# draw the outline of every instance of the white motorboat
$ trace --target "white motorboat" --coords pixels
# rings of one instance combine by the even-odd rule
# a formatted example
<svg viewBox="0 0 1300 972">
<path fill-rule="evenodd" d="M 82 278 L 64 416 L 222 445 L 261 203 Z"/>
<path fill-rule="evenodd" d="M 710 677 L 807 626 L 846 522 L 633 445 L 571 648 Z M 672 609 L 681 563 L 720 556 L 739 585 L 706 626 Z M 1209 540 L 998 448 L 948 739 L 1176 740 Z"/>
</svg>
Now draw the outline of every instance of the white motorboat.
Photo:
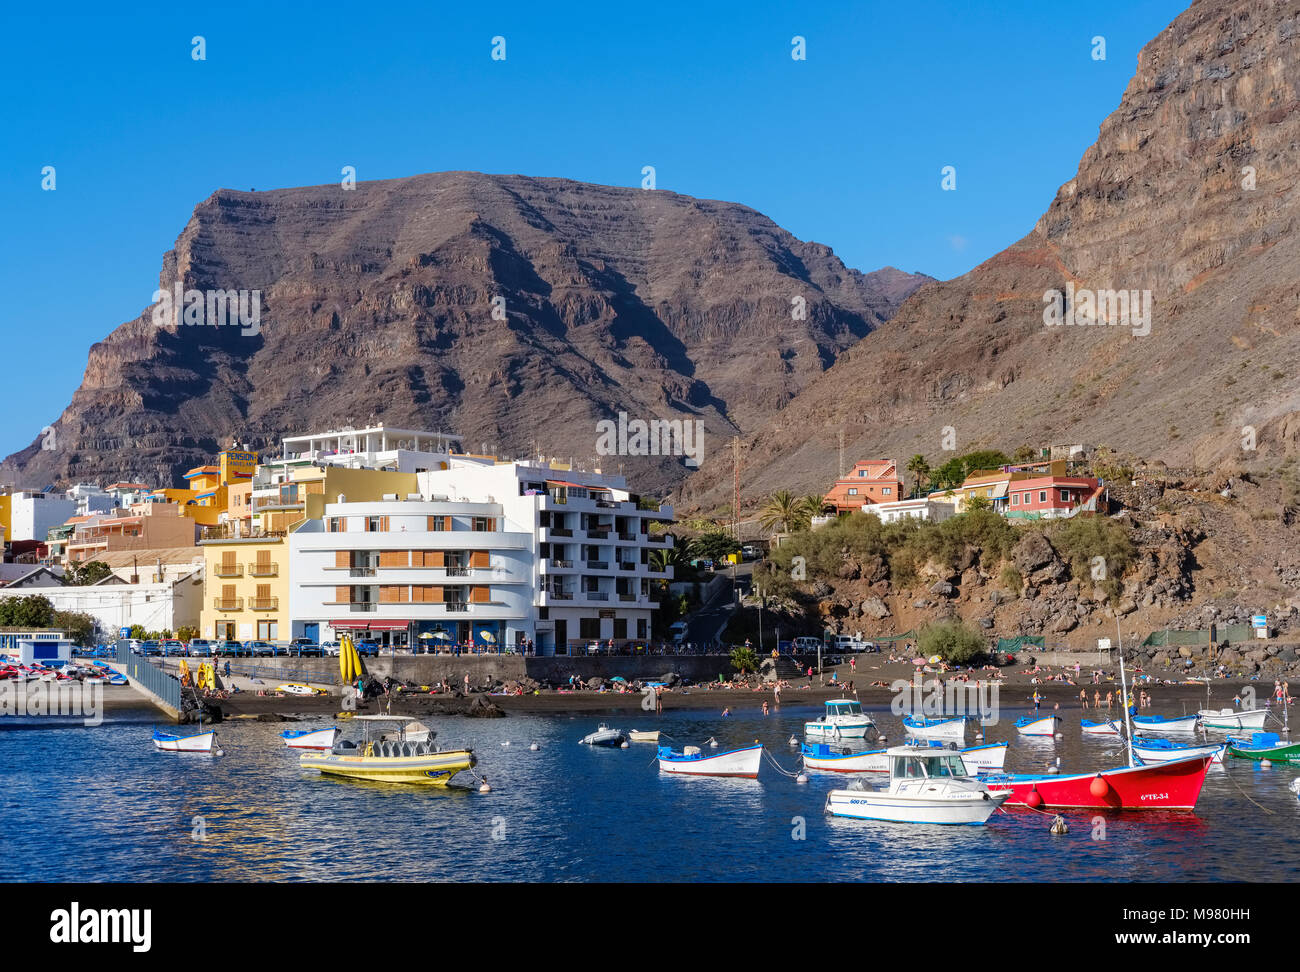
<svg viewBox="0 0 1300 972">
<path fill-rule="evenodd" d="M 1162 734 L 1167 733 L 1190 733 L 1196 730 L 1199 716 L 1194 714 L 1175 717 L 1166 717 L 1158 715 L 1131 715 L 1130 720 L 1134 733 Z"/>
<path fill-rule="evenodd" d="M 579 742 L 585 745 L 612 747 L 620 747 L 626 740 L 625 734 L 619 730 L 609 728 L 606 724 L 601 723 L 596 731 L 590 733 Z"/>
<path fill-rule="evenodd" d="M 1118 723 L 1114 721 L 1094 722 L 1087 719 L 1081 719 L 1081 731 L 1083 735 L 1102 736 L 1122 736 L 1122 732 Z"/>
<path fill-rule="evenodd" d="M 921 739 L 932 739 L 960 741 L 964 740 L 967 721 L 966 717 L 936 718 L 929 718 L 919 715 L 905 714 L 902 719 L 904 729 L 907 735 Z"/>
<path fill-rule="evenodd" d="M 1197 713 L 1202 728 L 1221 730 L 1242 730 L 1246 729 L 1257 730 L 1263 729 L 1268 715 L 1268 709 L 1237 710 L 1230 708 L 1223 708 L 1219 710 L 1202 710 Z"/>
<path fill-rule="evenodd" d="M 660 771 L 673 774 L 757 778 L 763 753 L 761 743 L 747 748 L 721 753 L 705 755 L 699 747 L 687 746 L 679 753 L 666 746 L 658 746 L 658 762 Z"/>
<path fill-rule="evenodd" d="M 312 730 L 287 730 L 279 734 L 288 748 L 297 749 L 320 750 L 326 751 L 332 749 L 340 734 L 340 730 L 336 727 L 329 727 L 324 729 Z"/>
<path fill-rule="evenodd" d="M 992 792 L 984 783 L 970 777 L 960 754 L 927 747 L 891 747 L 886 752 L 890 762 L 890 782 L 887 788 L 878 790 L 862 785 L 829 791 L 825 811 L 835 816 L 908 823 L 981 825 L 1010 795 L 1009 791 Z"/>
<path fill-rule="evenodd" d="M 222 751 L 216 747 L 216 734 L 214 730 L 209 730 L 186 736 L 168 733 L 162 733 L 155 728 L 152 739 L 157 750 L 168 752 L 186 752 L 201 753 L 211 755 L 223 755 Z"/>
<path fill-rule="evenodd" d="M 1209 755 L 1213 757 L 1213 762 L 1221 763 L 1226 746 L 1222 744 L 1205 744 L 1183 743 L 1157 738 L 1155 739 L 1135 739 L 1132 744 L 1133 754 L 1145 764 L 1166 762 L 1186 758 Z"/>
<path fill-rule="evenodd" d="M 999 773 L 1003 771 L 1009 746 L 1009 742 L 1000 742 L 965 748 L 958 751 L 967 770 L 975 770 L 978 774 L 989 773 Z"/>
<path fill-rule="evenodd" d="M 1026 716 L 1016 720 L 1015 726 L 1021 735 L 1054 737 L 1056 731 L 1056 727 L 1059 720 L 1056 716 L 1051 715 L 1043 717 Z"/>
<path fill-rule="evenodd" d="M 861 705 L 857 700 L 845 699 L 825 701 L 825 712 L 819 719 L 805 723 L 805 733 L 808 737 L 828 739 L 865 738 L 869 730 L 873 730 L 876 726 L 870 716 L 862 712 Z"/>
</svg>

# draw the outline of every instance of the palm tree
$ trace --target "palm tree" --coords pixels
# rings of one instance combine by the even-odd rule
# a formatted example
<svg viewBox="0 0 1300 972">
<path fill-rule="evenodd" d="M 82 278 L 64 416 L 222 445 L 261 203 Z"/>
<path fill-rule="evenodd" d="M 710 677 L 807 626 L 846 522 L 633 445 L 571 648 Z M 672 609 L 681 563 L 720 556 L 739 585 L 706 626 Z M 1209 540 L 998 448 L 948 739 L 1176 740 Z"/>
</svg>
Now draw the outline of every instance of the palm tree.
<svg viewBox="0 0 1300 972">
<path fill-rule="evenodd" d="M 761 510 L 759 520 L 761 528 L 775 532 L 786 533 L 792 531 L 792 524 L 797 520 L 798 514 L 797 510 L 799 502 L 788 490 L 782 490 L 773 494 Z"/>
<path fill-rule="evenodd" d="M 824 503 L 824 497 L 817 494 L 809 494 L 799 499 L 796 503 L 792 528 L 796 530 L 811 529 L 812 518 L 822 514 Z"/>
<path fill-rule="evenodd" d="M 928 463 L 924 456 L 920 454 L 915 454 L 909 461 L 906 468 L 909 472 L 913 473 L 915 480 L 915 489 L 918 494 L 922 488 L 922 483 L 928 480 L 931 471 Z"/>
</svg>

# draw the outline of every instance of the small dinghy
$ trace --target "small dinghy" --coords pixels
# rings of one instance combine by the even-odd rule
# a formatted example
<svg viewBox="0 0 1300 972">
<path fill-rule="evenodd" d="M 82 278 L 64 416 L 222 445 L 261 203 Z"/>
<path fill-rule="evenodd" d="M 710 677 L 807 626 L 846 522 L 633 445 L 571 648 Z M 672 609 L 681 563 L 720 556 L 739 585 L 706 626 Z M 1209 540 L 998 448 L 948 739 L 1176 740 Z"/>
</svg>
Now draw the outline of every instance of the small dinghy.
<svg viewBox="0 0 1300 972">
<path fill-rule="evenodd" d="M 658 746 L 658 762 L 660 771 L 670 774 L 756 778 L 759 771 L 762 754 L 762 744 L 757 744 L 747 748 L 715 754 L 704 755 L 699 747 L 687 746 L 679 753 L 666 746 Z"/>
<path fill-rule="evenodd" d="M 1087 719 L 1081 719 L 1081 730 L 1084 735 L 1103 736 L 1121 736 L 1122 734 L 1119 724 L 1113 721 L 1099 722 L 1094 722 Z"/>
<path fill-rule="evenodd" d="M 960 741 L 964 739 L 967 721 L 965 717 L 935 718 L 908 714 L 903 716 L 902 721 L 906 734 L 917 738 Z"/>
<path fill-rule="evenodd" d="M 1134 732 L 1139 733 L 1152 733 L 1156 734 L 1194 732 L 1197 726 L 1198 716 L 1194 715 L 1188 715 L 1176 717 L 1166 717 L 1158 715 L 1132 715 L 1131 721 Z"/>
<path fill-rule="evenodd" d="M 1286 762 L 1300 762 L 1300 742 L 1283 742 L 1277 733 L 1265 732 L 1253 732 L 1249 740 L 1229 736 L 1227 752 L 1229 756 L 1240 758 Z"/>
<path fill-rule="evenodd" d="M 1238 710 L 1225 708 L 1218 710 L 1202 710 L 1198 712 L 1201 727 L 1207 729 L 1226 730 L 1263 729 L 1268 713 L 1267 709 Z"/>
<path fill-rule="evenodd" d="M 579 743 L 586 745 L 612 747 L 620 747 L 626 739 L 625 735 L 622 731 L 610 728 L 602 722 L 597 730 L 582 738 Z"/>
<path fill-rule="evenodd" d="M 326 751 L 332 749 L 341 731 L 336 727 L 330 727 L 325 729 L 311 730 L 291 730 L 283 731 L 280 735 L 288 748 Z"/>
<path fill-rule="evenodd" d="M 1026 736 L 1053 737 L 1056 732 L 1056 727 L 1059 720 L 1056 716 L 1050 715 L 1045 717 L 1031 716 L 1022 717 L 1016 720 L 1015 726 L 1020 734 Z"/>
<path fill-rule="evenodd" d="M 983 782 L 972 778 L 959 753 L 942 751 L 929 747 L 904 746 L 887 749 L 886 754 L 890 762 L 890 783 L 886 789 L 875 789 L 862 785 L 829 791 L 825 807 L 827 814 L 858 819 L 922 824 L 981 825 L 1011 794 L 1006 791 L 994 794 Z"/>
<path fill-rule="evenodd" d="M 152 736 L 152 740 L 157 750 L 167 752 L 187 752 L 202 753 L 210 755 L 223 755 L 222 751 L 216 747 L 216 734 L 214 730 L 209 730 L 186 736 L 161 732 L 155 729 Z"/>
<path fill-rule="evenodd" d="M 657 743 L 660 735 L 660 730 L 632 730 L 628 733 L 630 741 L 635 742 L 648 742 Z"/>
<path fill-rule="evenodd" d="M 1212 757 L 1213 762 L 1221 763 L 1225 746 L 1221 744 L 1198 745 L 1193 743 L 1183 743 L 1160 738 L 1133 740 L 1132 748 L 1134 755 L 1145 764 L 1158 763 L 1191 757 L 1208 755 Z"/>
</svg>

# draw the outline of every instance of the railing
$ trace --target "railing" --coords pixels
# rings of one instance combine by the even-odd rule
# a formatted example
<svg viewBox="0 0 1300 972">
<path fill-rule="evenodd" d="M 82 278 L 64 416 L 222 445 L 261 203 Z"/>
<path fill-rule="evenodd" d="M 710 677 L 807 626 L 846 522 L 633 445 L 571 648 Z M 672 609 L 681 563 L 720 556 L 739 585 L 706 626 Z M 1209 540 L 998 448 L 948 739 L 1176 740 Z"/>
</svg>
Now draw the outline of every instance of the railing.
<svg viewBox="0 0 1300 972">
<path fill-rule="evenodd" d="M 585 599 L 595 601 L 609 601 L 609 595 L 607 592 L 590 591 L 584 591 L 583 595 Z"/>
<path fill-rule="evenodd" d="M 238 611 L 243 609 L 243 598 L 228 598 L 216 597 L 213 601 L 213 608 L 219 611 Z"/>
<path fill-rule="evenodd" d="M 610 531 L 606 528 L 599 528 L 591 529 L 589 528 L 586 532 L 588 539 L 605 540 L 609 538 Z"/>
<path fill-rule="evenodd" d="M 355 612 L 374 612 L 376 609 L 376 602 L 349 602 L 350 611 Z"/>
<path fill-rule="evenodd" d="M 638 564 L 626 562 L 619 562 L 619 570 L 634 571 L 637 569 Z"/>
<path fill-rule="evenodd" d="M 376 568 L 372 567 L 349 567 L 349 577 L 374 577 L 376 574 Z"/>
<path fill-rule="evenodd" d="M 454 613 L 464 613 L 469 611 L 470 607 L 468 602 L 444 602 L 447 611 Z"/>
<path fill-rule="evenodd" d="M 638 599 L 636 594 L 621 593 L 618 595 L 621 602 L 634 602 Z"/>
<path fill-rule="evenodd" d="M 608 562 L 602 561 L 587 561 L 585 566 L 589 569 L 596 570 L 603 570 L 608 569 L 609 565 Z"/>
<path fill-rule="evenodd" d="M 558 568 L 571 568 L 574 566 L 573 561 L 564 559 L 551 558 L 551 565 Z"/>
<path fill-rule="evenodd" d="M 278 576 L 278 564 L 270 563 L 259 563 L 255 562 L 249 564 L 248 568 L 250 576 L 259 577 L 273 577 Z"/>
<path fill-rule="evenodd" d="M 117 643 L 117 661 L 125 667 L 127 676 L 136 681 L 165 704 L 177 710 L 181 709 L 181 686 L 178 679 L 154 665 L 145 658 L 131 653 L 128 641 L 122 640 Z"/>
<path fill-rule="evenodd" d="M 269 611 L 278 610 L 278 597 L 266 597 L 264 598 L 254 597 L 249 599 L 250 603 L 250 609 L 254 611 Z"/>
<path fill-rule="evenodd" d="M 215 576 L 220 577 L 239 577 L 243 575 L 243 566 L 239 564 L 217 564 L 214 569 Z"/>
<path fill-rule="evenodd" d="M 551 536 L 558 537 L 573 537 L 573 530 L 568 528 L 551 527 L 549 530 Z"/>
<path fill-rule="evenodd" d="M 447 577 L 469 577 L 469 568 L 462 566 L 447 566 L 445 569 Z"/>
<path fill-rule="evenodd" d="M 574 596 L 573 592 L 563 591 L 546 591 L 545 594 L 550 598 L 558 600 L 573 600 Z"/>
<path fill-rule="evenodd" d="M 638 539 L 637 534 L 629 532 L 621 532 L 618 533 L 618 539 L 622 541 L 634 542 Z"/>
</svg>

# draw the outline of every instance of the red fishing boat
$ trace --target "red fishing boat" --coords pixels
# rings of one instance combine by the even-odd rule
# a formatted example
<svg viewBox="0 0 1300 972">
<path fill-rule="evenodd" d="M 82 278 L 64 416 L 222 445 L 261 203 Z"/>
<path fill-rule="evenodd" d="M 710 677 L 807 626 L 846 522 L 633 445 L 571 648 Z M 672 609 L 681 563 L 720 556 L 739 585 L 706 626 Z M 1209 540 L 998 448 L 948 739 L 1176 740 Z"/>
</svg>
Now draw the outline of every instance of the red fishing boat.
<svg viewBox="0 0 1300 972">
<path fill-rule="evenodd" d="M 981 777 L 993 793 L 1010 789 L 1011 795 L 1003 806 L 1047 810 L 1078 809 L 1113 810 L 1194 810 L 1213 756 L 1203 755 L 1156 764 L 1103 770 L 1071 775 L 1007 774 Z"/>
</svg>

